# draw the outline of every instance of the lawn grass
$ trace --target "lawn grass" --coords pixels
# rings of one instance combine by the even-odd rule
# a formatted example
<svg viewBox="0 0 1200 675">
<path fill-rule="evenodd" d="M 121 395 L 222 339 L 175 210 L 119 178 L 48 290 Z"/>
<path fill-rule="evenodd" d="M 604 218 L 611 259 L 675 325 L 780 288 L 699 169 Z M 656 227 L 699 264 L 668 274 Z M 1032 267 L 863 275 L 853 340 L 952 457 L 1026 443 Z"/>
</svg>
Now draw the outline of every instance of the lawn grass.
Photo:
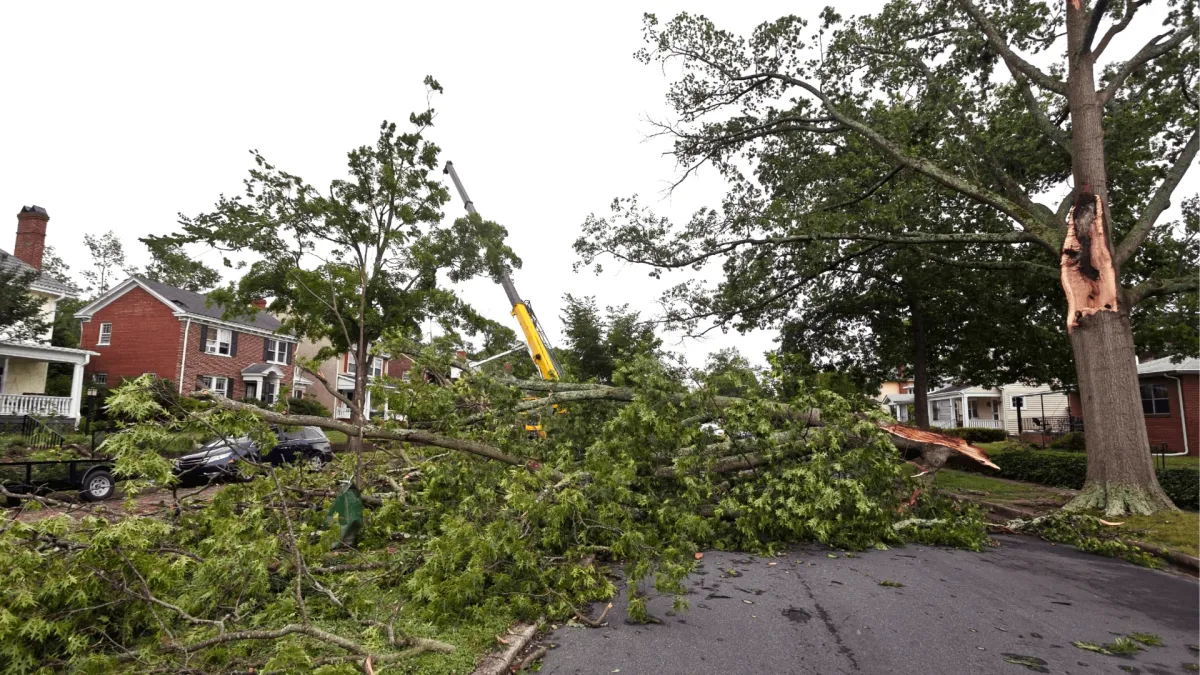
<svg viewBox="0 0 1200 675">
<path fill-rule="evenodd" d="M 1150 516 L 1128 516 L 1118 519 L 1125 524 L 1120 528 L 1127 538 L 1157 545 L 1194 556 L 1200 556 L 1200 513 L 1188 511 L 1161 513 Z"/>
<path fill-rule="evenodd" d="M 1165 458 L 1167 467 L 1172 468 L 1196 469 L 1200 468 L 1200 457 L 1194 456 L 1169 456 Z M 974 443 L 974 445 L 984 449 L 990 457 L 1001 456 L 1012 447 L 1010 441 L 1004 441 L 1000 442 Z M 1154 457 L 1154 462 L 1156 469 L 1162 460 L 1158 457 Z M 1041 449 L 1035 447 L 1035 451 Z M 1087 453 L 1079 453 L 1081 456 Z"/>
<path fill-rule="evenodd" d="M 998 501 L 1023 500 L 1049 500 L 1062 501 L 1059 491 L 1034 484 L 1002 480 L 981 474 L 947 469 L 943 469 L 935 476 L 935 486 L 948 491 L 966 494 L 979 493 L 991 500 Z"/>
<path fill-rule="evenodd" d="M 343 444 L 347 442 L 347 437 L 345 433 L 334 430 L 324 430 L 327 437 L 332 444 Z"/>
</svg>

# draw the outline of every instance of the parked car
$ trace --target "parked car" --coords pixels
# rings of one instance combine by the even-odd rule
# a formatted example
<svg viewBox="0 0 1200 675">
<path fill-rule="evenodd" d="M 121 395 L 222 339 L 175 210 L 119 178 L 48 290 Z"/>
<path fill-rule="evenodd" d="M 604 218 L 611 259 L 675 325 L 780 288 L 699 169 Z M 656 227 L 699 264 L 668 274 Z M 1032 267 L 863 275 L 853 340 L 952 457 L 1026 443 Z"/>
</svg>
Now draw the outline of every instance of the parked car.
<svg viewBox="0 0 1200 675">
<path fill-rule="evenodd" d="M 282 430 L 277 427 L 272 428 L 279 442 L 263 457 L 255 443 L 248 437 L 233 439 L 215 439 L 203 445 L 198 452 L 181 457 L 175 463 L 174 472 L 184 482 L 206 482 L 218 479 L 235 477 L 239 474 L 237 463 L 243 461 L 275 465 L 305 462 L 315 469 L 320 469 L 333 458 L 331 443 L 320 428 L 307 426 Z"/>
</svg>

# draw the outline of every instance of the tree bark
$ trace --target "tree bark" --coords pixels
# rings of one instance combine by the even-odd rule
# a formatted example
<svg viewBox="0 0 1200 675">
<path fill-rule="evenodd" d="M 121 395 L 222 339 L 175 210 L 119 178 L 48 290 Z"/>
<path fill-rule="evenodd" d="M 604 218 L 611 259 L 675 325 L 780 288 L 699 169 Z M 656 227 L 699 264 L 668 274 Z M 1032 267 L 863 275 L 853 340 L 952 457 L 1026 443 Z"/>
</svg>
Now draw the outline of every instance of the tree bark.
<svg viewBox="0 0 1200 675">
<path fill-rule="evenodd" d="M 1069 308 L 1066 320 L 1076 366 L 1085 427 L 1088 465 L 1085 485 L 1080 495 L 1065 507 L 1072 510 L 1101 509 L 1110 517 L 1128 513 L 1147 514 L 1174 507 L 1159 485 L 1153 467 L 1140 399 L 1129 308 L 1119 291 L 1120 271 L 1112 256 L 1111 228 L 1107 222 L 1108 202 L 1102 105 L 1095 88 L 1094 59 L 1085 42 L 1090 13 L 1082 0 L 1067 0 L 1068 100 L 1072 124 L 1072 172 L 1077 196 L 1062 248 L 1062 282 Z"/>
<path fill-rule="evenodd" d="M 911 318 L 913 343 L 914 411 L 915 422 L 918 428 L 929 431 L 930 427 L 928 400 L 928 371 L 926 338 L 923 321 L 923 308 L 919 300 L 911 302 Z"/>
</svg>

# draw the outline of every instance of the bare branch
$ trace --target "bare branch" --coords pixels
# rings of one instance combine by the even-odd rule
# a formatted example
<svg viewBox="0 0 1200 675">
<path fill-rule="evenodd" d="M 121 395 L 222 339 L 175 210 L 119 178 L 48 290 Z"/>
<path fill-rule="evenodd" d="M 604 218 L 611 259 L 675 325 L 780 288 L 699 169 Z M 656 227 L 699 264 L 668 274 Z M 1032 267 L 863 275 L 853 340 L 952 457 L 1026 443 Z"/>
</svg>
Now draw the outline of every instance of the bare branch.
<svg viewBox="0 0 1200 675">
<path fill-rule="evenodd" d="M 1134 226 L 1118 246 L 1114 254 L 1114 262 L 1118 268 L 1133 256 L 1152 230 L 1158 218 L 1164 210 L 1170 206 L 1171 196 L 1194 161 L 1200 144 L 1199 132 L 1195 131 L 1176 159 Z"/>
<path fill-rule="evenodd" d="M 1100 42 L 1092 52 L 1093 61 L 1098 61 L 1101 55 L 1114 37 L 1128 27 L 1134 15 L 1141 6 L 1150 0 L 1143 0 L 1139 2 L 1133 0 L 1126 0 L 1124 15 L 1121 21 L 1112 25 L 1102 38 Z"/>
<path fill-rule="evenodd" d="M 1045 73 L 1021 57 L 1012 50 L 984 12 L 969 0 L 958 0 L 958 3 L 979 26 L 986 36 L 989 45 L 993 51 L 1002 57 L 1011 72 L 1015 73 L 1019 72 L 1043 89 L 1067 96 L 1067 87 L 1066 83 Z"/>
</svg>

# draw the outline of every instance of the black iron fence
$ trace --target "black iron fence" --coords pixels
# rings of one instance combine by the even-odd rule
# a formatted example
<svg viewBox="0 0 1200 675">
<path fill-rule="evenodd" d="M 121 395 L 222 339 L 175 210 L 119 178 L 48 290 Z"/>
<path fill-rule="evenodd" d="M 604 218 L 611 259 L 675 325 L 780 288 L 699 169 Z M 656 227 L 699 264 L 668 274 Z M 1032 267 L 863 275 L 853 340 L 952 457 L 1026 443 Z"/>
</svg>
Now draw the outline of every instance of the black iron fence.
<svg viewBox="0 0 1200 675">
<path fill-rule="evenodd" d="M 33 416 L 25 415 L 22 420 L 21 431 L 24 444 L 32 450 L 45 450 L 53 448 L 61 448 L 65 440 L 64 436 Z"/>
<path fill-rule="evenodd" d="M 1056 416 L 1046 416 L 1024 415 L 1022 419 L 1022 432 L 1037 433 L 1052 436 L 1059 436 L 1074 432 L 1083 432 L 1084 428 L 1083 419 L 1074 415 Z"/>
</svg>

